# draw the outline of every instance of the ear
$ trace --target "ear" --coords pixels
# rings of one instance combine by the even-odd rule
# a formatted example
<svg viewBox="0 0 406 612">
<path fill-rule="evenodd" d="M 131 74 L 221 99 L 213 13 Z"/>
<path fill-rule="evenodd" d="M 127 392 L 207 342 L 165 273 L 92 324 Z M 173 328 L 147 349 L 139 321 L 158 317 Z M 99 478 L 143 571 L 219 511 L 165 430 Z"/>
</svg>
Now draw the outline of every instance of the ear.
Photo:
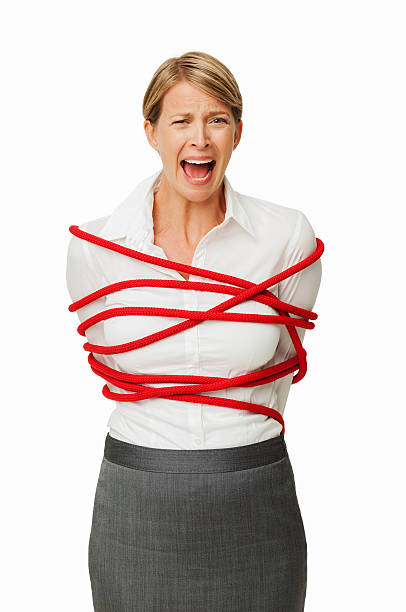
<svg viewBox="0 0 406 612">
<path fill-rule="evenodd" d="M 158 145 L 156 137 L 156 127 L 151 124 L 150 119 L 149 121 L 148 119 L 144 121 L 144 130 L 146 134 L 147 139 L 152 148 L 158 152 L 159 152 Z"/>
<path fill-rule="evenodd" d="M 235 130 L 234 141 L 233 150 L 236 148 L 240 141 L 242 132 L 243 122 L 241 119 Z"/>
</svg>

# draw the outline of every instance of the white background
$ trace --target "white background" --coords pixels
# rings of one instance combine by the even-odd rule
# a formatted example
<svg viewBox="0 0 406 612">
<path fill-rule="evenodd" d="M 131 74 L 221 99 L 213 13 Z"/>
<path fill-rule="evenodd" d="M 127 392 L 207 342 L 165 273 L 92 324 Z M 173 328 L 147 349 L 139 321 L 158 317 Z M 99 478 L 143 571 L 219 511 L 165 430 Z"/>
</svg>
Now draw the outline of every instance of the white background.
<svg viewBox="0 0 406 612">
<path fill-rule="evenodd" d="M 308 579 L 306 609 L 310 612 L 401 610 L 404 603 L 405 545 L 404 456 L 405 406 L 404 396 L 405 160 L 405 23 L 402 2 L 348 1 L 179 3 L 114 1 L 26 2 L 4 2 L 0 14 L 1 114 L 2 384 L 1 388 L 2 524 L 2 608 L 8 612 L 26 610 L 87 612 L 93 609 L 87 566 L 87 549 L 94 495 L 112 401 L 101 396 L 103 381 L 91 372 L 66 289 L 65 271 L 69 226 L 109 214 L 141 180 L 161 167 L 159 156 L 148 144 L 143 129 L 142 98 L 154 71 L 167 58 L 197 49 L 216 56 L 232 70 L 243 96 L 243 135 L 226 172 L 235 190 L 304 211 L 324 244 L 322 283 L 314 310 L 319 314 L 315 329 L 307 332 L 308 371 L 305 378 L 291 389 L 285 414 L 286 435 L 308 542 Z"/>
</svg>

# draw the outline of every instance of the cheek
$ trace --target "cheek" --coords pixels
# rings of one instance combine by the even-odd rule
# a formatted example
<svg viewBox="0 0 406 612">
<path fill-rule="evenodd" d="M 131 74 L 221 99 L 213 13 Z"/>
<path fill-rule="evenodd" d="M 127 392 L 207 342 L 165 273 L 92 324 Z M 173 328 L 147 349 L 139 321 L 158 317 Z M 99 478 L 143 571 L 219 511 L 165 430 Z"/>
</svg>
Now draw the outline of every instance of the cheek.
<svg viewBox="0 0 406 612">
<path fill-rule="evenodd" d="M 180 153 L 185 145 L 185 138 L 183 134 L 167 131 L 161 133 L 158 142 L 158 146 L 162 157 L 168 161 L 173 160 L 174 157 L 179 157 Z"/>
<path fill-rule="evenodd" d="M 233 136 L 231 130 L 224 130 L 223 134 L 219 134 L 215 140 L 217 148 L 224 154 L 230 156 L 233 150 L 234 141 Z"/>
</svg>

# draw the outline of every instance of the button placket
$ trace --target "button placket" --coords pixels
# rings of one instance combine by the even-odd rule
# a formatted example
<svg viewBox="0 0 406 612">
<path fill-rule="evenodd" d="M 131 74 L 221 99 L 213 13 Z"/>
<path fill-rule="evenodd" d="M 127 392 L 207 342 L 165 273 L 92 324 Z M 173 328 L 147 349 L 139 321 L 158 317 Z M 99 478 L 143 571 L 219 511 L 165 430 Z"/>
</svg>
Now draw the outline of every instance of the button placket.
<svg viewBox="0 0 406 612">
<path fill-rule="evenodd" d="M 199 356 L 198 333 L 199 324 L 193 327 L 184 331 L 184 342 L 186 362 L 190 364 L 191 373 L 198 375 L 199 371 Z M 202 425 L 202 404 L 197 403 L 189 404 L 188 415 L 188 423 L 191 432 L 198 435 L 199 437 L 194 438 L 194 444 L 199 446 L 203 443 L 204 437 L 204 431 Z M 198 291 L 190 289 L 185 289 L 182 291 L 184 304 L 184 308 L 190 310 L 198 310 Z M 192 266 L 201 267 L 201 262 L 204 258 L 204 254 L 198 246 L 195 252 L 192 263 Z M 188 280 L 195 280 L 191 274 Z"/>
</svg>

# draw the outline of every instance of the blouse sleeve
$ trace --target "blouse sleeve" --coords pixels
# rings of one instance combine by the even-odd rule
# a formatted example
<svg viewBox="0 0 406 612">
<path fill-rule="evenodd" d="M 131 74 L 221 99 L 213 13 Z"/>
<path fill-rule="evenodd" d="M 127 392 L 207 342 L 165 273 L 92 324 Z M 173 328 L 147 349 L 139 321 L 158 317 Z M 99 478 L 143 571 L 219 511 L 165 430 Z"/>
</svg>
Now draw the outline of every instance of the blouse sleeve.
<svg viewBox="0 0 406 612">
<path fill-rule="evenodd" d="M 320 258 L 309 266 L 279 283 L 279 299 L 290 304 L 313 311 L 321 281 L 322 269 Z M 287 245 L 284 269 L 290 267 L 313 253 L 317 246 L 313 229 L 305 214 L 297 209 L 298 216 L 295 229 Z M 280 339 L 272 363 L 277 364 L 294 356 L 296 351 L 286 327 L 282 325 Z M 283 414 L 293 378 L 297 371 L 274 381 L 276 394 L 278 399 L 278 411 Z M 302 343 L 306 330 L 303 328 L 297 327 L 295 328 Z M 296 317 L 299 315 L 290 315 Z"/>
<path fill-rule="evenodd" d="M 72 236 L 68 246 L 66 266 L 66 282 L 69 294 L 73 303 L 107 284 L 91 255 L 87 241 L 81 239 L 76 236 Z M 76 310 L 80 323 L 105 309 L 106 298 L 103 296 L 96 300 Z M 106 342 L 104 332 L 104 321 L 100 321 L 86 330 L 85 335 L 89 343 L 105 346 Z M 112 362 L 110 356 L 99 354 L 94 354 L 94 358 L 107 365 L 112 366 Z"/>
</svg>

